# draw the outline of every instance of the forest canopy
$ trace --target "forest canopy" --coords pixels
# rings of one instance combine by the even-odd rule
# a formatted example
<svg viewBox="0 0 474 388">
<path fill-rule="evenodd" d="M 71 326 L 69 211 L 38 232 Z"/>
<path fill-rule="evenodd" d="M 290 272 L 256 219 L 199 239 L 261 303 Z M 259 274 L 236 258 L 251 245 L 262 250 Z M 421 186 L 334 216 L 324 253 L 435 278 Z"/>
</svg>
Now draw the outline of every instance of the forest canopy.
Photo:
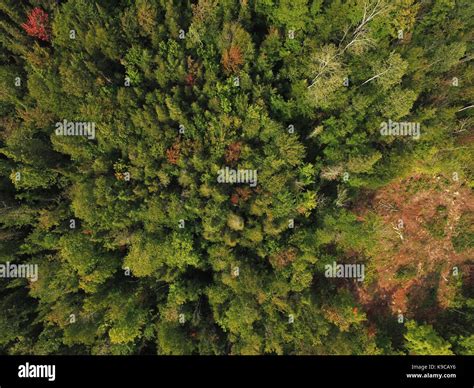
<svg viewBox="0 0 474 388">
<path fill-rule="evenodd" d="M 239 0 L 28 0 L 1 0 L 0 11 L 0 354 L 158 354 L 162 355 L 355 354 L 474 354 L 474 312 L 473 81 L 474 3 L 470 0 Z"/>
</svg>

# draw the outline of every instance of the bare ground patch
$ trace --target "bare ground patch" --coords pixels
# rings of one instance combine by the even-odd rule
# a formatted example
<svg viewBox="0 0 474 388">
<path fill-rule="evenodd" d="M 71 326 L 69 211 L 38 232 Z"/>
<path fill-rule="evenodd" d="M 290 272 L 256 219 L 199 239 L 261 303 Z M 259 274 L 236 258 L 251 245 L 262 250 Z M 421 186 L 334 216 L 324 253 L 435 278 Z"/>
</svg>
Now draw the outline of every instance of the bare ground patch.
<svg viewBox="0 0 474 388">
<path fill-rule="evenodd" d="M 378 254 L 371 259 L 370 270 L 373 275 L 370 284 L 363 285 L 356 290 L 359 300 L 364 306 L 369 316 L 390 312 L 394 314 L 402 313 L 407 317 L 423 318 L 429 321 L 435 317 L 439 311 L 450 306 L 461 276 L 465 282 L 473 279 L 469 274 L 474 257 L 471 238 L 473 230 L 474 198 L 472 191 L 460 182 L 443 176 L 416 175 L 390 184 L 382 189 L 365 197 L 353 210 L 362 221 L 371 211 L 383 219 Z M 455 267 L 458 267 L 459 275 L 455 276 Z"/>
</svg>

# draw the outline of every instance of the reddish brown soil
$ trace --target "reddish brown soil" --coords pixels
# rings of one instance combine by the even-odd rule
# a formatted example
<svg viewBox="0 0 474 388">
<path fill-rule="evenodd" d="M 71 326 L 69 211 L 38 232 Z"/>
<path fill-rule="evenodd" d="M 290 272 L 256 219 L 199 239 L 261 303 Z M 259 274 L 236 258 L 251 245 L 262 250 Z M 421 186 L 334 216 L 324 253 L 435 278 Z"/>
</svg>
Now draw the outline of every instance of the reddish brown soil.
<svg viewBox="0 0 474 388">
<path fill-rule="evenodd" d="M 441 176 L 430 177 L 425 175 L 412 177 L 392 183 L 376 192 L 368 195 L 353 210 L 361 221 L 372 211 L 383 220 L 379 241 L 380 248 L 371 261 L 370 269 L 374 274 L 372 282 L 357 289 L 359 300 L 369 315 L 376 315 L 385 312 L 430 320 L 434 318 L 439 310 L 447 308 L 450 304 L 456 291 L 455 285 L 461 277 L 468 281 L 470 266 L 474 258 L 473 249 L 456 252 L 452 243 L 452 237 L 460 231 L 458 225 L 462 214 L 474 212 L 474 196 L 471 190 L 460 182 Z M 459 278 L 453 275 L 453 267 L 459 267 Z M 438 225 L 437 233 L 432 232 L 432 224 Z M 400 220 L 403 220 L 403 227 L 396 229 Z M 408 273 L 399 273 L 409 267 Z"/>
</svg>

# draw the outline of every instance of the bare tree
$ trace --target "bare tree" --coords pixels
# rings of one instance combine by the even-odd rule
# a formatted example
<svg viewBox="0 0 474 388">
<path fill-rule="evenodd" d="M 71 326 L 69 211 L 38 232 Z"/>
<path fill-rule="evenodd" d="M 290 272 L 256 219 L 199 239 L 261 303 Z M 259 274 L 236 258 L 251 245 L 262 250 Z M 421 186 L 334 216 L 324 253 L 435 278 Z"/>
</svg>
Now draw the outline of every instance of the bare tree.
<svg viewBox="0 0 474 388">
<path fill-rule="evenodd" d="M 353 32 L 352 32 L 350 40 L 342 49 L 342 53 L 346 51 L 350 47 L 358 43 L 364 43 L 367 45 L 373 45 L 373 40 L 367 36 L 368 32 L 368 24 L 377 16 L 388 10 L 388 6 L 385 5 L 382 0 L 378 0 L 374 3 L 370 2 L 371 1 L 366 1 L 364 5 L 364 11 L 362 19 Z M 342 45 L 348 34 L 346 29 L 342 43 Z"/>
</svg>

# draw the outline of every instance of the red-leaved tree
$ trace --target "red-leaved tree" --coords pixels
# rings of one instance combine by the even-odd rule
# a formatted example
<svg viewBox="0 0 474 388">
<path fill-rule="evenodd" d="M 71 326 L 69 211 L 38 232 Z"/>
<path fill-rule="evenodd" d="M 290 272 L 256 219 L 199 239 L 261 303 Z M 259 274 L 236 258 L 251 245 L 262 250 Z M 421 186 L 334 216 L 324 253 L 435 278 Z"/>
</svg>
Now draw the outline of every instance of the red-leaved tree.
<svg viewBox="0 0 474 388">
<path fill-rule="evenodd" d="M 48 22 L 48 14 L 41 9 L 37 7 L 32 9 L 28 15 L 28 21 L 20 26 L 25 30 L 28 35 L 33 36 L 45 41 L 49 41 L 50 37 L 49 33 L 50 29 Z"/>
<path fill-rule="evenodd" d="M 169 148 L 166 152 L 166 156 L 169 163 L 174 164 L 176 165 L 180 159 L 181 147 L 179 143 L 175 142 L 172 146 L 173 147 Z"/>
</svg>

